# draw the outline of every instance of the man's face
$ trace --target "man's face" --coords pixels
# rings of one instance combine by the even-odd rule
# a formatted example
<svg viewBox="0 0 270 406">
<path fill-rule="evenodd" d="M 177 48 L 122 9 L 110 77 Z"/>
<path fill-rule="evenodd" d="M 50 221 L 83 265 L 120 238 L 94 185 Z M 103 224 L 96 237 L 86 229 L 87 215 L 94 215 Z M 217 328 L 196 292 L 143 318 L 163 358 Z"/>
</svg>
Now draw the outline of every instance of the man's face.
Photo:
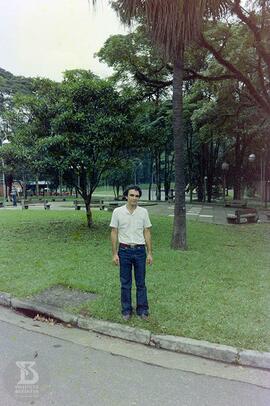
<svg viewBox="0 0 270 406">
<path fill-rule="evenodd" d="M 136 190 L 133 189 L 129 190 L 127 198 L 128 204 L 131 206 L 137 206 L 140 196 L 139 197 L 139 192 Z"/>
</svg>

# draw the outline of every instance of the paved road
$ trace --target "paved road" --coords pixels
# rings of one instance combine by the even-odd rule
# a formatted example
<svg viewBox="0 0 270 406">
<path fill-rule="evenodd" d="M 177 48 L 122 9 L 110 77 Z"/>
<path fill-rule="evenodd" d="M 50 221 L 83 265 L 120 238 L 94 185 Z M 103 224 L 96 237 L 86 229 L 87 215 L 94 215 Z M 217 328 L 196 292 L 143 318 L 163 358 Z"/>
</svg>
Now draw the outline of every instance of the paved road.
<svg viewBox="0 0 270 406">
<path fill-rule="evenodd" d="M 128 405 L 149 406 L 154 405 L 195 406 L 270 406 L 270 372 L 247 368 L 232 366 L 190 356 L 172 353 L 114 339 L 76 329 L 35 321 L 0 307 L 0 364 L 1 368 L 0 381 L 1 405 L 9 406 L 22 405 L 59 405 L 71 406 Z M 20 391 L 20 395 L 15 395 L 15 390 Z M 26 398 L 19 397 L 28 395 Z"/>
</svg>

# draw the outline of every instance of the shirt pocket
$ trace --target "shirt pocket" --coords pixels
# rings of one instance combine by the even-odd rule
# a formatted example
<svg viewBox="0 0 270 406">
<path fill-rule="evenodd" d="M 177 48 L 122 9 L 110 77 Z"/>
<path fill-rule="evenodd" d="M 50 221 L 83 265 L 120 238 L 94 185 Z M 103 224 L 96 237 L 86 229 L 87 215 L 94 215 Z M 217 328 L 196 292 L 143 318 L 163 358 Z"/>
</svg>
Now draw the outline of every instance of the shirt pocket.
<svg viewBox="0 0 270 406">
<path fill-rule="evenodd" d="M 134 223 L 135 227 L 138 229 L 144 229 L 144 220 L 141 218 L 137 218 Z"/>
<path fill-rule="evenodd" d="M 122 230 L 126 229 L 130 226 L 130 222 L 127 220 L 123 221 L 121 221 L 119 225 L 119 229 L 123 229 Z"/>
</svg>

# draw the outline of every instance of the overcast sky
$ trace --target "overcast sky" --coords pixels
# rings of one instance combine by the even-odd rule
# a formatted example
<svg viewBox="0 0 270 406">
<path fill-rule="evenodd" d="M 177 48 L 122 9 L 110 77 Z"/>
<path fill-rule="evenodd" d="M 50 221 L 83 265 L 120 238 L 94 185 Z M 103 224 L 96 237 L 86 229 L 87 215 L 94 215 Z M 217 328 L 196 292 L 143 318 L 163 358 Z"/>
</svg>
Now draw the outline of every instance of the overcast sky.
<svg viewBox="0 0 270 406">
<path fill-rule="evenodd" d="M 94 12 L 87 0 L 0 0 L 1 19 L 0 30 L 0 67 L 16 75 L 46 77 L 58 81 L 62 79 L 62 72 L 67 69 L 81 68 L 88 69 L 103 77 L 108 75 L 111 71 L 104 65 L 99 63 L 98 58 L 94 58 L 93 54 L 99 50 L 110 35 L 127 32 L 120 23 L 118 18 L 108 4 L 108 0 L 98 1 L 99 5 Z"/>
</svg>

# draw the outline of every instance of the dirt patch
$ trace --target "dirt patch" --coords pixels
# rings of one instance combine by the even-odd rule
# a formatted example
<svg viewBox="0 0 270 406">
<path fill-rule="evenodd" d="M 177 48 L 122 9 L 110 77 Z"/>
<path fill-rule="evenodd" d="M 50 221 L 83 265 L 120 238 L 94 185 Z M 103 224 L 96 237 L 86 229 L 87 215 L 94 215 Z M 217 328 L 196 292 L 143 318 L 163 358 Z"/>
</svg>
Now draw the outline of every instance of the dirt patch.
<svg viewBox="0 0 270 406">
<path fill-rule="evenodd" d="M 31 300 L 50 305 L 57 306 L 62 308 L 66 306 L 79 306 L 86 302 L 91 300 L 95 300 L 99 295 L 87 292 L 84 292 L 78 289 L 73 289 L 59 285 L 56 285 L 44 290 L 36 295 L 29 297 Z"/>
</svg>

